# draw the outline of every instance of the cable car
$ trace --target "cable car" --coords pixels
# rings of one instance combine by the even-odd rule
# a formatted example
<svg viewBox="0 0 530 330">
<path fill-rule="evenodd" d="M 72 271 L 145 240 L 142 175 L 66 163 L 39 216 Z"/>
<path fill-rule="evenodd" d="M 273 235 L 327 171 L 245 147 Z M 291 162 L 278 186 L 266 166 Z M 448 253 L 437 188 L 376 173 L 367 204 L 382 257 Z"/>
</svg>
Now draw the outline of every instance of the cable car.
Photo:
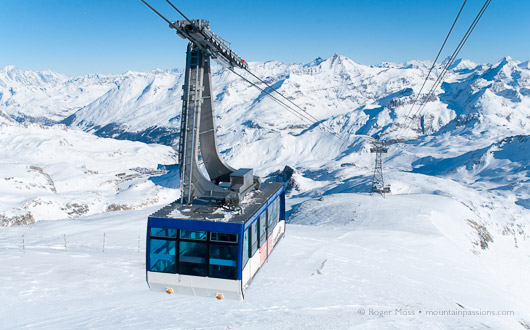
<svg viewBox="0 0 530 330">
<path fill-rule="evenodd" d="M 181 195 L 180 201 L 176 201 L 148 217 L 146 260 L 146 276 L 149 287 L 156 291 L 242 300 L 244 291 L 285 232 L 285 191 L 287 183 L 273 182 L 262 184 L 260 178 L 253 175 L 253 168 L 234 169 L 222 159 L 218 149 L 211 79 L 211 58 L 232 71 L 236 67 L 248 71 L 248 64 L 237 55 L 224 40 L 211 31 L 209 22 L 201 19 L 188 19 L 171 22 L 146 2 L 141 0 L 171 26 L 180 37 L 189 40 L 187 51 L 185 75 L 183 87 L 181 120 L 178 150 Z"/>
<path fill-rule="evenodd" d="M 256 274 L 285 232 L 285 184 L 273 182 L 263 185 L 261 189 L 248 194 L 239 214 L 225 209 L 212 199 L 196 199 L 191 205 L 174 202 L 149 216 L 146 259 L 148 284 L 151 290 L 181 294 L 243 300 L 245 289 Z"/>
</svg>

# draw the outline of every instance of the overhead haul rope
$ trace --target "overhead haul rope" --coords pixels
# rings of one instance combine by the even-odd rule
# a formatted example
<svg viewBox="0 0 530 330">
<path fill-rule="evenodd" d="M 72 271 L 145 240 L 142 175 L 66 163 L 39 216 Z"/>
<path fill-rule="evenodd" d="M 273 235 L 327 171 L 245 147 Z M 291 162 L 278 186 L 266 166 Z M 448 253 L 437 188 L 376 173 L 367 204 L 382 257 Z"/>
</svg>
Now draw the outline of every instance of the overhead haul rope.
<svg viewBox="0 0 530 330">
<path fill-rule="evenodd" d="M 278 94 L 283 98 L 296 107 L 301 111 L 311 118 L 316 122 L 320 121 L 320 120 L 316 118 L 307 112 L 307 111 L 296 104 L 291 100 L 285 96 L 276 89 L 259 77 L 247 69 L 245 69 L 247 72 L 259 81 Z"/>
<path fill-rule="evenodd" d="M 266 82 L 262 79 L 247 69 L 243 69 L 247 72 L 274 92 L 275 92 L 290 103 L 300 110 L 295 109 L 279 99 L 275 97 L 269 92 L 253 83 L 248 79 L 237 73 L 231 68 L 228 69 L 235 74 L 270 97 L 276 102 L 295 115 L 304 120 L 308 121 L 311 125 L 315 125 L 318 129 L 329 137 L 337 138 L 347 143 L 348 140 L 327 126 L 323 124 L 323 121 L 318 119 L 296 104 Z M 144 0 L 140 0 L 150 8 L 170 25 L 174 28 L 176 28 L 174 24 L 157 11 Z M 193 23 L 187 16 L 168 0 L 165 1 L 192 25 Z M 322 123 L 322 126 L 317 124 Z M 204 35 L 202 31 L 199 32 Z"/>
<path fill-rule="evenodd" d="M 344 141 L 348 140 L 322 123 L 324 122 L 318 119 L 296 104 L 265 81 L 247 69 L 243 69 L 252 76 L 271 90 L 299 109 L 299 111 L 293 108 L 253 82 L 239 74 L 230 68 L 232 72 L 267 95 L 280 105 L 303 120 L 307 121 L 318 128 L 324 133 L 329 136 L 335 137 Z M 468 30 L 457 48 L 447 63 L 436 81 L 429 92 L 427 97 L 423 103 L 413 115 L 402 133 L 397 135 L 397 139 L 409 129 L 413 119 L 419 112 L 423 110 L 427 102 L 444 77 L 449 66 L 453 64 L 456 57 L 465 43 L 491 1 L 487 0 L 479 13 Z M 464 1 L 439 51 L 417 96 L 406 117 L 408 117 L 419 99 L 425 85 L 457 21 L 467 1 Z M 192 23 L 189 18 L 168 0 L 165 1 L 191 24 Z M 168 20 L 145 1 L 141 0 L 143 2 L 173 27 L 175 27 L 173 23 Z M 320 122 L 322 126 L 317 125 Z"/>
<path fill-rule="evenodd" d="M 423 103 L 420 107 L 416 112 L 413 117 L 423 110 L 427 102 L 433 94 L 436 89 L 439 85 L 447 72 L 449 67 L 454 63 L 456 57 L 474 29 L 477 24 L 480 20 L 491 1 L 492 0 L 486 0 L 486 1 L 463 37 L 448 61 L 447 62 L 438 78 L 433 85 L 430 90 L 427 97 Z M 410 127 L 412 120 L 403 132 L 404 134 Z M 386 159 L 384 163 L 390 160 Z"/>
<path fill-rule="evenodd" d="M 247 72 L 259 81 L 265 85 L 274 92 L 275 92 L 279 95 L 297 108 L 302 112 L 313 120 L 313 124 L 318 124 L 316 123 L 321 122 L 323 123 L 323 120 L 320 120 L 312 115 L 304 109 L 285 96 L 276 89 L 259 77 L 247 69 L 244 70 L 247 71 Z M 348 141 L 348 139 L 336 132 L 335 132 L 329 127 L 323 124 L 321 128 L 321 126 L 316 126 L 318 127 L 322 130 L 324 130 L 344 141 Z M 268 94 L 270 96 L 271 96 L 269 92 Z"/>
<path fill-rule="evenodd" d="M 184 18 L 191 24 L 193 24 L 191 20 L 185 15 L 175 6 L 168 0 L 165 1 L 173 8 Z"/>
<path fill-rule="evenodd" d="M 408 118 L 412 111 L 416 103 L 419 99 L 425 85 L 429 78 L 431 73 L 434 68 L 441 53 L 454 27 L 467 1 L 468 0 L 464 0 L 464 1 L 446 37 L 440 49 L 437 54 L 435 59 L 418 93 L 416 98 L 415 98 L 411 107 L 405 118 Z M 399 134 L 397 135 L 399 138 Z M 400 131 L 402 128 L 401 126 Z M 399 129 L 398 132 L 399 133 Z"/>
<path fill-rule="evenodd" d="M 292 108 L 276 97 L 269 92 L 259 86 L 240 74 L 236 72 L 231 68 L 230 71 L 268 96 L 281 106 L 292 113 L 300 118 L 300 119 L 308 121 L 312 125 L 316 124 L 315 122 L 302 113 L 299 112 Z M 329 137 L 334 138 L 338 138 L 342 140 L 346 140 L 339 135 L 338 135 L 323 129 L 318 126 L 315 126 L 320 128 L 321 132 Z"/>
<path fill-rule="evenodd" d="M 435 82 L 431 88 L 424 101 L 416 111 L 412 117 L 409 123 L 405 128 L 402 134 L 406 133 L 406 132 L 410 127 L 412 123 L 412 119 L 418 114 L 422 112 L 426 105 L 429 99 L 433 96 L 435 91 L 442 81 L 449 68 L 455 61 L 457 56 L 464 45 L 467 41 L 470 35 L 480 20 L 484 13 L 487 8 L 491 2 L 491 0 L 486 0 L 484 4 L 472 23 L 468 29 L 453 53 L 450 58 L 445 65 L 442 71 Z"/>
<path fill-rule="evenodd" d="M 234 70 L 230 70 L 248 82 L 252 85 L 257 88 L 268 96 L 275 100 L 285 107 L 288 110 L 296 114 L 299 118 L 303 118 L 307 120 L 311 125 L 315 125 L 319 130 L 327 135 L 338 139 L 344 142 L 349 141 L 346 138 L 334 131 L 329 127 L 323 124 L 319 127 L 318 122 L 323 123 L 323 121 L 316 118 L 293 102 L 277 90 L 247 69 L 245 71 L 247 72 L 264 84 L 271 90 L 276 93 L 302 111 L 298 111 L 284 102 L 280 100 L 271 93 L 260 87 L 256 84 L 238 74 Z"/>
</svg>

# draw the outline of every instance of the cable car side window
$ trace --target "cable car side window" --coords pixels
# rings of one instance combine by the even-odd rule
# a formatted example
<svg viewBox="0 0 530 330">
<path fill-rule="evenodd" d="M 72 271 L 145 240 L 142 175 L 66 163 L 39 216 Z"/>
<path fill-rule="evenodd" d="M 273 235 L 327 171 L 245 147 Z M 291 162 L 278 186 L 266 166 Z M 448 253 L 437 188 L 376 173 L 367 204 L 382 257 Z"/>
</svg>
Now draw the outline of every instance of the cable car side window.
<svg viewBox="0 0 530 330">
<path fill-rule="evenodd" d="M 206 262 L 207 252 L 207 244 L 202 242 L 197 242 L 179 241 L 179 273 L 181 274 L 203 276 L 207 276 L 207 266 Z"/>
<path fill-rule="evenodd" d="M 257 251 L 258 245 L 258 221 L 256 221 L 251 225 L 250 229 L 251 233 L 250 238 L 251 236 L 251 255 L 255 255 L 253 254 Z"/>
<path fill-rule="evenodd" d="M 245 266 L 248 260 L 249 256 L 249 229 L 248 229 L 244 231 L 243 242 L 242 261 L 242 268 Z"/>
<path fill-rule="evenodd" d="M 279 221 L 279 200 L 277 197 L 271 204 L 269 208 L 269 228 L 272 230 L 276 225 Z"/>
<path fill-rule="evenodd" d="M 210 241 L 224 242 L 229 243 L 238 243 L 238 236 L 237 234 L 217 233 L 213 232 L 211 233 L 210 234 Z"/>
<path fill-rule="evenodd" d="M 172 241 L 159 239 L 150 239 L 150 261 L 149 270 L 155 272 L 176 273 L 175 251 L 176 247 L 176 241 Z"/>
<path fill-rule="evenodd" d="M 280 219 L 280 200 L 279 197 L 276 201 L 276 207 L 275 205 L 276 213 L 275 222 L 278 223 Z"/>
<path fill-rule="evenodd" d="M 209 277 L 228 279 L 237 279 L 236 265 L 237 249 L 237 245 L 219 244 L 210 243 L 209 248 Z"/>
<path fill-rule="evenodd" d="M 181 230 L 180 231 L 180 238 L 182 239 L 201 240 L 206 240 L 207 238 L 207 232 L 203 231 L 182 230 Z"/>
<path fill-rule="evenodd" d="M 177 234 L 177 230 L 176 229 L 164 228 L 160 228 L 152 227 L 151 230 L 151 236 L 161 237 L 176 238 Z"/>
<path fill-rule="evenodd" d="M 275 226 L 278 222 L 279 211 L 278 209 L 279 201 L 277 197 L 270 205 L 268 211 L 268 225 L 269 233 L 270 231 L 271 233 Z"/>
<path fill-rule="evenodd" d="M 267 225 L 267 213 L 265 210 L 259 217 L 259 228 L 260 242 L 259 246 L 261 247 L 262 246 L 266 243 L 267 237 L 267 233 L 266 229 Z"/>
<path fill-rule="evenodd" d="M 274 220 L 273 222 L 274 214 L 274 202 L 269 206 L 269 210 L 267 220 L 268 224 L 268 228 L 271 229 L 274 227 Z"/>
</svg>

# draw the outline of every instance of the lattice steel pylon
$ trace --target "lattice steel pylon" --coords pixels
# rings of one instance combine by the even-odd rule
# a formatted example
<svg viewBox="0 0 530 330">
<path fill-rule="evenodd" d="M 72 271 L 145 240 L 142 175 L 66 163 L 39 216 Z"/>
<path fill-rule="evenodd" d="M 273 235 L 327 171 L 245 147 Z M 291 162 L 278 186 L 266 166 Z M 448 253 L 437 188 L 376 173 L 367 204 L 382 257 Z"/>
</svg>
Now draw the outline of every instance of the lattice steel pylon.
<svg viewBox="0 0 530 330">
<path fill-rule="evenodd" d="M 389 188 L 385 186 L 384 181 L 383 171 L 382 164 L 382 154 L 387 153 L 388 149 L 384 142 L 374 141 L 371 148 L 370 147 L 370 152 L 376 154 L 374 170 L 372 181 L 371 190 L 371 194 L 376 193 L 380 193 L 384 198 L 385 193 L 389 192 Z"/>
</svg>

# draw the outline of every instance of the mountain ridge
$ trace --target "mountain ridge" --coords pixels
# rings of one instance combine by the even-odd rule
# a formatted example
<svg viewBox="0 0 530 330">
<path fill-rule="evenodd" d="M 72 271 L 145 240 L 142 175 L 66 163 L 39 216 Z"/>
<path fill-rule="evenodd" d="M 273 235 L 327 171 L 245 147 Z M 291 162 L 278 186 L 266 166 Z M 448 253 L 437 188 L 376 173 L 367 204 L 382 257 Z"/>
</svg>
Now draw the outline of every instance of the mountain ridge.
<svg viewBox="0 0 530 330">
<path fill-rule="evenodd" d="M 351 124 L 349 129 L 356 133 L 391 138 L 399 133 L 405 138 L 412 138 L 450 128 L 452 122 L 459 125 L 476 117 L 492 118 L 491 104 L 507 109 L 507 116 L 523 123 L 516 134 L 527 128 L 526 119 L 517 114 L 517 105 L 522 103 L 525 110 L 530 101 L 530 73 L 527 62 L 519 62 L 507 57 L 492 65 L 475 63 L 460 59 L 453 64 L 444 84 L 437 89 L 433 102 L 428 102 L 423 112 L 411 120 L 409 110 L 430 67 L 431 62 L 414 60 L 401 64 L 361 65 L 342 55 L 335 54 L 327 59 L 319 58 L 305 64 L 287 64 L 276 61 L 249 63 L 252 71 L 321 121 L 320 125 L 333 125 L 344 120 L 333 116 L 346 116 Z M 129 72 L 119 75 L 89 75 L 73 78 L 47 71 L 42 73 L 20 70 L 13 67 L 5 67 L 0 70 L 0 109 L 19 122 L 35 122 L 50 125 L 60 123 L 102 136 L 172 145 L 178 136 L 183 78 L 183 70 L 153 70 L 149 72 Z M 240 125 L 247 121 L 254 122 L 259 118 L 263 127 L 280 127 L 284 129 L 297 126 L 310 127 L 309 123 L 289 114 L 278 120 L 285 111 L 262 93 L 222 68 L 214 66 L 212 72 L 214 100 L 219 126 L 227 127 L 235 123 Z M 443 64 L 435 67 L 426 87 L 430 85 Z M 404 126 L 411 126 L 407 131 L 399 128 Z"/>
</svg>

